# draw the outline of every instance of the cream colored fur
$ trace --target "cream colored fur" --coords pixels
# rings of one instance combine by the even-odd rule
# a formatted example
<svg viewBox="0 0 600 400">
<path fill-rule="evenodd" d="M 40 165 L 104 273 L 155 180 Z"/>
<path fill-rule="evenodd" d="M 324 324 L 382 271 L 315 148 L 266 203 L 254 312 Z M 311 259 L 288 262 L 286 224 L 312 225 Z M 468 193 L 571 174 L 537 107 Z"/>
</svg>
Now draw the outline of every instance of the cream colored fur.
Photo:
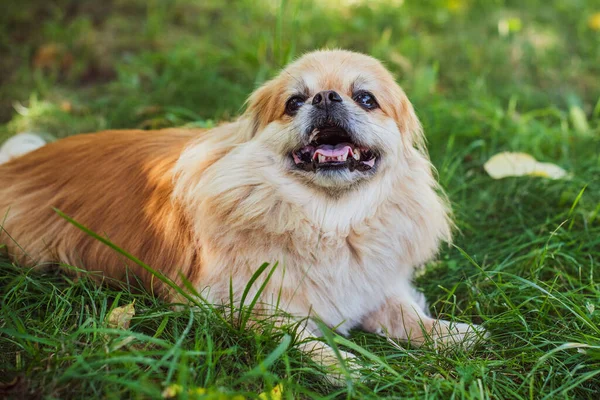
<svg viewBox="0 0 600 400">
<path fill-rule="evenodd" d="M 278 266 L 261 296 L 257 311 L 272 313 L 278 307 L 300 320 L 308 316 L 301 347 L 325 365 L 336 365 L 338 359 L 328 346 L 310 339 L 320 335 L 316 319 L 344 334 L 355 327 L 420 344 L 431 338 L 435 343 L 472 345 L 483 331 L 477 327 L 430 318 L 423 296 L 416 291 L 411 282 L 414 270 L 435 257 L 441 245 L 452 238 L 449 206 L 435 179 L 424 147 L 421 126 L 407 97 L 380 63 L 365 55 L 337 50 L 308 53 L 260 88 L 249 98 L 248 109 L 238 120 L 207 131 L 107 132 L 61 140 L 0 167 L 0 212 L 7 213 L 4 239 L 13 257 L 29 264 L 40 262 L 70 262 L 116 279 L 125 279 L 125 262 L 57 217 L 50 209 L 56 207 L 97 232 L 106 233 L 114 242 L 177 281 L 182 273 L 206 299 L 216 304 L 229 304 L 230 282 L 237 302 L 256 269 L 265 262 Z M 342 98 L 358 140 L 379 152 L 377 167 L 371 173 L 345 172 L 329 175 L 295 169 L 290 154 L 304 139 L 311 122 L 309 99 L 322 90 L 336 90 Z M 374 93 L 380 108 L 366 112 L 351 99 L 356 88 Z M 286 100 L 300 90 L 307 96 L 307 102 L 294 117 L 284 113 Z M 148 286 L 169 297 L 153 279 L 135 265 L 128 265 Z M 264 280 L 258 279 L 248 297 L 252 298 Z"/>
</svg>

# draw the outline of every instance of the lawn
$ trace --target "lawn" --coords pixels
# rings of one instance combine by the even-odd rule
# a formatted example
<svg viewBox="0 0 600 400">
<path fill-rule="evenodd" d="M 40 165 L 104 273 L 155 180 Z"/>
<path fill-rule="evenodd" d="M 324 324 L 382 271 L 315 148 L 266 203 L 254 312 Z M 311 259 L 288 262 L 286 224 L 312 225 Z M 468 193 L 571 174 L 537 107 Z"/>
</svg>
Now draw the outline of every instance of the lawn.
<svg viewBox="0 0 600 400">
<path fill-rule="evenodd" d="M 314 48 L 339 47 L 365 52 L 383 60 L 406 91 L 425 127 L 431 157 L 453 206 L 457 228 L 454 245 L 444 247 L 438 260 L 429 264 L 415 280 L 430 301 L 431 312 L 444 318 L 483 324 L 492 333 L 488 341 L 472 351 L 415 348 L 357 331 L 347 339 L 329 333 L 325 340 L 358 355 L 363 377 L 336 388 L 321 379 L 323 372 L 289 344 L 290 331 L 276 330 L 266 320 L 261 333 L 240 327 L 209 306 L 173 308 L 148 294 L 100 286 L 87 277 L 71 278 L 56 271 L 25 270 L 0 256 L 0 398 L 160 398 L 171 395 L 182 398 L 253 399 L 281 384 L 284 398 L 353 398 L 596 399 L 600 397 L 600 4 L 593 0 L 480 0 L 297 1 L 289 0 L 188 0 L 34 1 L 7 1 L 0 15 L 0 141 L 20 131 L 36 131 L 51 140 L 78 133 L 111 128 L 157 128 L 173 126 L 208 126 L 238 116 L 249 93 L 294 57 Z M 553 180 L 537 177 L 491 179 L 482 165 L 500 151 L 522 151 L 565 168 L 569 179 Z M 136 313 L 127 330 L 106 323 L 111 310 L 134 302 Z"/>
</svg>

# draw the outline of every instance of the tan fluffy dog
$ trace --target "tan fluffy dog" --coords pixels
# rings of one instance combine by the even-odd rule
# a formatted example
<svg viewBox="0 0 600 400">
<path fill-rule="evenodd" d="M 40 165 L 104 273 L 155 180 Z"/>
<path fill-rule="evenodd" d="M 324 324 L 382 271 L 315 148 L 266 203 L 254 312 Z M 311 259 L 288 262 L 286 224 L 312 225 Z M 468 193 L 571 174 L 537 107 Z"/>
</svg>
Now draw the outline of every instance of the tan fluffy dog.
<svg viewBox="0 0 600 400">
<path fill-rule="evenodd" d="M 261 297 L 263 311 L 279 307 L 298 318 L 310 316 L 303 337 L 319 336 L 316 318 L 345 335 L 353 326 L 420 344 L 428 337 L 439 343 L 459 341 L 471 343 L 480 328 L 430 318 L 425 308 L 423 297 L 410 285 L 414 269 L 434 257 L 441 243 L 450 239 L 449 209 L 440 193 L 424 148 L 421 127 L 410 102 L 387 70 L 372 57 L 346 51 L 318 51 L 303 56 L 251 95 L 247 110 L 238 120 L 210 130 L 112 131 L 75 136 L 48 145 L 0 166 L 0 212 L 5 218 L 1 235 L 12 257 L 24 265 L 59 262 L 79 266 L 120 280 L 133 270 L 150 289 L 167 293 L 149 274 L 57 216 L 53 206 L 180 283 L 180 273 L 207 299 L 216 304 L 229 304 L 230 282 L 237 301 L 253 274 L 263 262 L 279 263 Z M 335 364 L 334 352 L 322 343 L 305 341 L 302 349 L 313 350 L 324 364 Z"/>
</svg>

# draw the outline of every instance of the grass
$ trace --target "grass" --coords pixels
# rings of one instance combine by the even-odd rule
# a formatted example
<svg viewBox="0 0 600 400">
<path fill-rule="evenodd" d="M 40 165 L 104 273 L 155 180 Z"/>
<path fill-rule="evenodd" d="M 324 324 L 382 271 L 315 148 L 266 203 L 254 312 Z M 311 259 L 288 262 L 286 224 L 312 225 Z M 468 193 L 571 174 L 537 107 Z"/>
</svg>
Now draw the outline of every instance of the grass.
<svg viewBox="0 0 600 400">
<path fill-rule="evenodd" d="M 57 272 L 25 270 L 0 257 L 0 398 L 160 398 L 164 388 L 176 383 L 183 387 L 180 398 L 258 398 L 258 394 L 283 383 L 285 398 L 568 398 L 595 399 L 600 391 L 600 51 L 600 34 L 589 20 L 600 8 L 592 0 L 572 2 L 531 0 L 527 2 L 451 0 L 360 2 L 237 1 L 225 8 L 219 1 L 89 1 L 57 0 L 53 2 L 9 2 L 0 16 L 0 139 L 24 130 L 38 131 L 51 138 L 108 128 L 152 128 L 187 125 L 209 126 L 238 114 L 247 94 L 289 60 L 307 50 L 326 46 L 356 49 L 381 58 L 396 75 L 416 107 L 426 129 L 432 159 L 453 204 L 458 229 L 454 247 L 444 247 L 438 261 L 429 264 L 416 283 L 427 294 L 433 313 L 454 320 L 481 323 L 492 333 L 488 342 L 472 352 L 412 348 L 357 331 L 348 340 L 330 334 L 326 340 L 358 354 L 365 379 L 337 389 L 320 379 L 322 371 L 286 342 L 293 339 L 293 326 L 280 331 L 264 320 L 261 333 L 238 327 L 209 306 L 175 309 L 148 294 L 98 285 L 86 274 L 74 279 Z M 572 179 L 556 181 L 537 178 L 512 178 L 494 181 L 481 168 L 490 155 L 507 150 L 528 152 L 540 160 L 557 163 L 569 171 Z M 136 314 L 128 330 L 110 329 L 104 321 L 110 310 L 135 301 Z M 205 394 L 187 392 L 191 388 L 207 388 Z"/>
</svg>

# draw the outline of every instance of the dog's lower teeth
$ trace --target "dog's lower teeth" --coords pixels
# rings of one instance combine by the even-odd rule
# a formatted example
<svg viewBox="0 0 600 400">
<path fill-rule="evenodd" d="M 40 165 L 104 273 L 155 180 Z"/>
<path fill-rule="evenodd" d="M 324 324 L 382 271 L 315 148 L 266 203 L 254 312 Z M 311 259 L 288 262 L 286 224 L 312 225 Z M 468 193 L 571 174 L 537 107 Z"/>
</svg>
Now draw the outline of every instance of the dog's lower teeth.
<svg viewBox="0 0 600 400">
<path fill-rule="evenodd" d="M 316 172 L 320 168 L 326 168 L 327 164 L 338 167 L 344 166 L 348 168 L 350 172 L 357 170 L 360 171 L 367 171 L 374 167 L 375 162 L 375 158 L 370 150 L 350 147 L 345 144 L 335 146 L 333 145 L 324 145 L 323 149 L 316 149 L 312 146 L 307 146 L 296 153 L 292 154 L 294 163 L 298 166 L 306 171 Z M 340 152 L 343 148 L 344 152 Z"/>
</svg>

